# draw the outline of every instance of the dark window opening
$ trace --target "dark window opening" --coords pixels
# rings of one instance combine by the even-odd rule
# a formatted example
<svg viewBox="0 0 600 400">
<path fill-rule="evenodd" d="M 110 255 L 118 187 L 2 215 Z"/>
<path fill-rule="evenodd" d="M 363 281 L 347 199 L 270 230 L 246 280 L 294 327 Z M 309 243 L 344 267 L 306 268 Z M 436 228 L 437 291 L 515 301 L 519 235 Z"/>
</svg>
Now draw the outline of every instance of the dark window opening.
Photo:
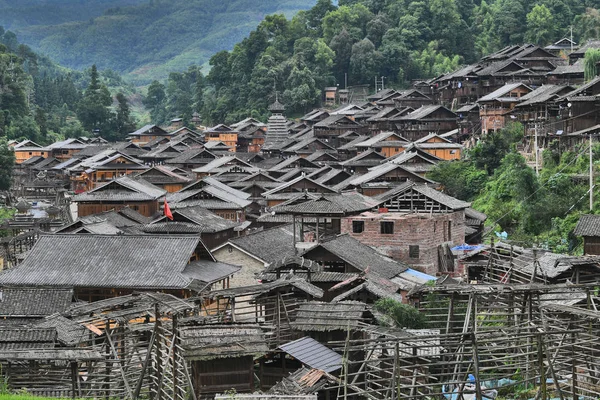
<svg viewBox="0 0 600 400">
<path fill-rule="evenodd" d="M 352 221 L 352 229 L 353 233 L 362 233 L 364 230 L 364 221 Z"/>
<path fill-rule="evenodd" d="M 380 233 L 383 234 L 393 234 L 394 232 L 394 223 L 391 221 L 382 221 L 380 224 Z"/>
<path fill-rule="evenodd" d="M 418 245 L 409 245 L 409 257 L 412 259 L 419 259 L 420 249 Z"/>
</svg>

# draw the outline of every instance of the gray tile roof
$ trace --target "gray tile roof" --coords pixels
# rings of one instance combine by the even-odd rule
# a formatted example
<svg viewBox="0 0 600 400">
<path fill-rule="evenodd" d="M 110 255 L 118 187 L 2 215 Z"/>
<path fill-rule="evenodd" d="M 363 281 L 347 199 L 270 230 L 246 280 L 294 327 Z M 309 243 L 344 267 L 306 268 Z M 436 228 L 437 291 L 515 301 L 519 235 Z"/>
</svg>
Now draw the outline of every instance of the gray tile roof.
<svg viewBox="0 0 600 400">
<path fill-rule="evenodd" d="M 295 254 L 292 224 L 286 225 L 261 231 L 237 238 L 228 240 L 231 244 L 242 249 L 246 252 L 251 254 L 269 264 L 280 260 L 286 256 L 291 256 Z M 297 240 L 299 240 L 299 226 L 295 231 Z"/>
<path fill-rule="evenodd" d="M 167 217 L 163 217 L 142 228 L 145 232 L 164 232 L 162 233 L 174 232 L 178 229 L 177 225 L 189 223 L 189 228 L 193 228 L 192 232 L 203 233 L 219 232 L 221 231 L 231 229 L 239 225 L 237 222 L 231 221 L 221 217 L 202 207 L 198 206 L 188 207 L 173 210 L 174 221 L 166 221 Z"/>
<path fill-rule="evenodd" d="M 350 301 L 346 301 L 335 303 L 329 303 L 310 301 L 299 305 L 296 314 L 296 319 L 291 324 L 293 329 L 304 331 L 322 331 L 341 330 L 345 331 L 349 328 L 352 329 L 358 327 L 359 323 L 365 320 L 367 310 L 367 306 L 364 302 Z"/>
<path fill-rule="evenodd" d="M 74 196 L 72 201 L 77 202 L 112 201 L 142 201 L 157 200 L 166 194 L 166 190 L 157 187 L 141 179 L 133 179 L 126 176 L 123 176 L 87 192 Z"/>
<path fill-rule="evenodd" d="M 198 284 L 203 285 L 184 273 L 190 259 L 195 251 L 207 252 L 199 237 L 148 235 L 144 236 L 72 235 L 42 235 L 23 262 L 17 267 L 0 273 L 0 285 L 14 286 L 87 287 L 156 289 L 180 289 L 187 288 L 196 289 Z"/>
<path fill-rule="evenodd" d="M 573 233 L 579 236 L 600 236 L 600 215 L 594 215 L 586 214 L 581 216 L 579 221 L 576 226 Z"/>
<path fill-rule="evenodd" d="M 324 194 L 316 199 L 309 198 L 306 194 L 299 194 L 295 197 L 274 207 L 273 210 L 278 213 L 291 214 L 305 214 L 342 215 L 346 215 L 366 211 L 372 209 L 382 202 L 371 197 L 365 196 L 357 192 L 347 192 L 339 194 Z"/>
<path fill-rule="evenodd" d="M 1 297 L 0 298 L 0 317 L 40 317 L 49 315 L 66 310 L 71 305 L 73 294 L 73 289 L 57 289 L 35 288 L 0 288 Z"/>
<path fill-rule="evenodd" d="M 302 256 L 311 259 L 311 252 L 320 247 L 328 251 L 360 271 L 364 271 L 368 269 L 385 278 L 389 279 L 408 269 L 407 265 L 393 260 L 380 253 L 371 247 L 346 234 L 342 234 L 333 239 L 319 243 L 318 245 L 306 251 Z"/>
<path fill-rule="evenodd" d="M 282 345 L 278 347 L 278 348 L 307 366 L 327 372 L 332 372 L 342 368 L 342 356 L 334 351 L 315 340 L 309 337 L 304 337 Z"/>
<path fill-rule="evenodd" d="M 180 338 L 184 356 L 187 360 L 208 360 L 220 358 L 251 356 L 258 357 L 268 352 L 268 348 L 265 336 L 260 327 L 256 325 L 230 324 L 232 325 L 214 325 L 186 326 L 180 327 Z"/>
<path fill-rule="evenodd" d="M 57 338 L 60 343 L 67 346 L 75 346 L 80 343 L 87 340 L 94 335 L 91 331 L 75 321 L 64 317 L 57 313 L 49 316 L 34 326 L 37 328 L 54 328 L 57 333 Z"/>
</svg>

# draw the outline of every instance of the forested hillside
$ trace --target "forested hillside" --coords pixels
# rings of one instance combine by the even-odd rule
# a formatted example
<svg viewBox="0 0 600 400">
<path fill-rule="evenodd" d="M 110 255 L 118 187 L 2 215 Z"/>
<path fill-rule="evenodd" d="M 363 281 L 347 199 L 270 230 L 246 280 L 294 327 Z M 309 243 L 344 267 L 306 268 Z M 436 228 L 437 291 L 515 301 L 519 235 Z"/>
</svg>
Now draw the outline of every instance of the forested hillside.
<svg viewBox="0 0 600 400">
<path fill-rule="evenodd" d="M 306 9 L 314 4 L 314 0 L 221 0 L 148 0 L 133 6 L 126 5 L 141 2 L 132 0 L 122 2 L 93 0 L 89 1 L 59 0 L 69 6 L 60 7 L 55 1 L 51 7 L 43 0 L 27 0 L 31 7 L 14 7 L 6 13 L 0 6 L 0 24 L 10 24 L 20 40 L 64 66 L 76 69 L 84 69 L 95 63 L 101 69 L 110 69 L 127 74 L 129 79 L 138 83 L 147 82 L 149 78 L 164 77 L 171 71 L 183 70 L 191 64 L 203 64 L 217 51 L 230 48 L 248 34 L 267 14 L 282 13 L 290 17 L 301 9 Z M 80 20 L 60 23 L 68 20 L 61 13 L 67 10 L 76 16 L 80 7 L 83 11 Z M 93 8 L 106 10 L 99 16 L 92 15 Z M 51 22 L 52 10 L 57 10 L 56 22 Z M 107 3 L 114 6 L 106 9 Z"/>
<path fill-rule="evenodd" d="M 348 74 L 348 85 L 372 83 L 375 76 L 384 76 L 387 86 L 402 87 L 414 79 L 429 78 L 456 69 L 459 65 L 472 62 L 484 55 L 508 45 L 530 42 L 544 46 L 570 34 L 572 25 L 574 38 L 578 43 L 600 35 L 600 0 L 542 0 L 534 2 L 526 0 L 423 0 L 419 1 L 397 0 L 340 0 L 337 7 L 329 0 L 319 0 L 311 10 L 299 12 L 291 21 L 279 16 L 269 16 L 245 39 L 236 45 L 232 51 L 222 51 L 213 56 L 204 102 L 207 106 L 203 114 L 208 121 L 218 122 L 238 120 L 248 115 L 265 115 L 267 105 L 273 98 L 276 90 L 282 93 L 289 111 L 293 113 L 304 112 L 319 103 L 323 87 L 337 84 L 344 85 L 344 74 Z"/>
<path fill-rule="evenodd" d="M 69 0 L 20 0 L 16 1 L 12 0 L 0 0 L 0 25 L 3 25 L 5 29 L 15 30 L 25 28 L 34 25 L 54 25 L 74 21 L 82 21 L 102 15 L 106 9 L 139 4 L 148 0 L 113 0 L 91 1 Z"/>
<path fill-rule="evenodd" d="M 114 100 L 108 87 L 124 91 L 133 89 L 125 84 L 119 76 L 109 71 L 104 71 L 101 75 L 94 66 L 85 72 L 70 71 L 35 53 L 29 47 L 19 43 L 14 33 L 6 30 L 0 26 L 0 136 L 9 139 L 30 139 L 42 145 L 66 138 L 85 136 L 95 131 L 100 133 L 109 140 L 121 139 L 135 128 L 129 109 L 128 101 L 123 93 L 115 93 Z"/>
</svg>

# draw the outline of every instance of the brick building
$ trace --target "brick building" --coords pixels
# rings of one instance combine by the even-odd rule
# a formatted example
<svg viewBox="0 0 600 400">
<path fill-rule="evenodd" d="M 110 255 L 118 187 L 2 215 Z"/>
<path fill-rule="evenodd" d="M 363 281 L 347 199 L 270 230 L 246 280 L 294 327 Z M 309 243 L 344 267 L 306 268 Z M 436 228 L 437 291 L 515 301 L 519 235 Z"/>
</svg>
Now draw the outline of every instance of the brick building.
<svg viewBox="0 0 600 400">
<path fill-rule="evenodd" d="M 378 212 L 364 212 L 359 215 L 343 218 L 341 222 L 341 232 L 346 233 L 363 243 L 372 246 L 393 259 L 405 262 L 426 273 L 433 275 L 440 271 L 440 245 L 447 244 L 451 247 L 465 242 L 465 210 L 470 204 L 445 195 L 428 186 L 408 183 L 376 197 L 384 202 Z"/>
</svg>

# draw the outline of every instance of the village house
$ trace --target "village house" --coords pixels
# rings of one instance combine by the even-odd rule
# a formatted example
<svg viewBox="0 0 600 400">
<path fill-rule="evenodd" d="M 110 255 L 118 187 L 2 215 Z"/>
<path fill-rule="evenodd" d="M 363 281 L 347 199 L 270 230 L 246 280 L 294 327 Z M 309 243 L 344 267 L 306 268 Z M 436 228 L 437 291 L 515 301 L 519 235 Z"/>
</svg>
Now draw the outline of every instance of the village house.
<svg viewBox="0 0 600 400">
<path fill-rule="evenodd" d="M 441 259 L 440 246 L 444 244 L 459 245 L 465 243 L 465 210 L 470 204 L 444 194 L 428 186 L 410 182 L 375 197 L 380 202 L 378 211 L 364 212 L 358 215 L 343 218 L 341 224 L 341 232 L 349 235 L 365 244 L 375 247 L 392 258 L 412 265 L 426 273 L 434 275 L 441 271 L 448 272 L 439 268 L 445 264 Z"/>
<path fill-rule="evenodd" d="M 215 126 L 204 131 L 205 138 L 204 138 L 207 143 L 210 142 L 219 141 L 223 143 L 229 147 L 229 151 L 235 153 L 237 150 L 238 136 L 238 132 L 227 126 L 228 125 L 220 124 Z"/>
<path fill-rule="evenodd" d="M 457 128 L 457 115 L 446 107 L 439 105 L 427 105 L 407 114 L 398 117 L 394 117 L 390 120 L 395 123 L 396 127 L 395 131 L 409 140 L 414 141 L 425 137 L 431 133 L 443 133 Z"/>
<path fill-rule="evenodd" d="M 81 193 L 73 197 L 72 201 L 77 203 L 77 215 L 81 217 L 106 211 L 117 210 L 128 207 L 147 217 L 151 217 L 159 211 L 159 201 L 164 198 L 167 191 L 151 184 L 141 179 L 133 179 L 126 176 L 123 176 L 95 188 L 87 192 Z"/>
<path fill-rule="evenodd" d="M 150 124 L 143 127 L 133 132 L 128 135 L 131 142 L 135 143 L 139 145 L 144 145 L 147 143 L 155 140 L 164 138 L 169 139 L 175 135 L 155 125 Z"/>
<path fill-rule="evenodd" d="M 510 114 L 515 107 L 521 100 L 522 97 L 533 90 L 523 83 L 518 82 L 508 84 L 485 96 L 481 97 L 478 101 L 480 108 L 480 115 L 483 134 L 491 133 L 503 128 L 510 119 Z"/>
<path fill-rule="evenodd" d="M 56 234 L 42 236 L 31 250 L 27 258 L 17 267 L 9 270 L 0 275 L 0 287 L 30 287 L 73 288 L 76 300 L 91 301 L 110 298 L 138 291 L 163 291 L 183 298 L 207 290 L 213 285 L 223 288 L 228 286 L 228 278 L 238 271 L 239 267 L 216 262 L 199 237 L 184 236 L 134 235 L 67 235 Z"/>
</svg>

